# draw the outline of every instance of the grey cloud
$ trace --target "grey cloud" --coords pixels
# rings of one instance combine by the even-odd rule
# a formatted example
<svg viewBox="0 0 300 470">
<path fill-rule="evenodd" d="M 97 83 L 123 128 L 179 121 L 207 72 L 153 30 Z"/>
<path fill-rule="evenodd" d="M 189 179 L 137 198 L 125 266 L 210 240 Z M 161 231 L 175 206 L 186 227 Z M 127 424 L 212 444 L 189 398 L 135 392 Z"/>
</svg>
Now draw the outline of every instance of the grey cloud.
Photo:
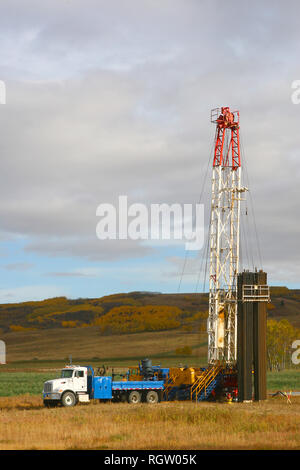
<svg viewBox="0 0 300 470">
<path fill-rule="evenodd" d="M 215 131 L 209 120 L 210 109 L 221 104 L 240 108 L 243 143 L 263 254 L 270 266 L 274 258 L 287 264 L 298 258 L 299 144 L 299 107 L 291 104 L 291 81 L 299 77 L 298 59 L 299 39 L 298 25 L 299 3 L 288 1 L 289 9 L 281 2 L 264 3 L 230 1 L 223 5 L 214 1 L 167 1 L 162 3 L 130 1 L 130 7 L 122 1 L 106 2 L 46 2 L 28 1 L 25 8 L 15 1 L 0 5 L 0 24 L 3 32 L 0 42 L 5 53 L 2 59 L 7 83 L 7 105 L 1 108 L 2 183 L 0 190 L 0 208 L 1 228 L 4 235 L 22 235 L 28 239 L 26 251 L 54 256 L 74 256 L 95 260 L 111 260 L 149 255 L 149 249 L 135 241 L 101 243 L 94 236 L 97 220 L 95 215 L 96 207 L 102 202 L 116 203 L 119 194 L 127 194 L 132 202 L 198 202 Z M 209 172 L 205 194 L 206 213 L 209 211 Z M 255 250 L 255 236 L 251 232 L 250 240 Z"/>
<path fill-rule="evenodd" d="M 40 238 L 31 242 L 26 245 L 25 250 L 27 252 L 37 253 L 55 257 L 59 256 L 66 257 L 74 257 L 85 258 L 91 261 L 115 261 L 120 259 L 133 258 L 138 258 L 146 256 L 152 253 L 153 249 L 131 240 L 98 240 L 95 235 L 95 238 L 87 238 L 83 237 L 77 238 L 69 238 L 65 237 L 61 239 L 55 239 L 46 237 L 42 239 Z"/>
<path fill-rule="evenodd" d="M 78 272 L 48 272 L 50 273 L 45 273 L 45 276 L 54 277 L 89 277 L 90 275 L 84 273 Z"/>
<path fill-rule="evenodd" d="M 34 266 L 32 263 L 13 263 L 5 265 L 4 264 L 3 268 L 9 271 L 26 271 L 30 269 Z"/>
</svg>

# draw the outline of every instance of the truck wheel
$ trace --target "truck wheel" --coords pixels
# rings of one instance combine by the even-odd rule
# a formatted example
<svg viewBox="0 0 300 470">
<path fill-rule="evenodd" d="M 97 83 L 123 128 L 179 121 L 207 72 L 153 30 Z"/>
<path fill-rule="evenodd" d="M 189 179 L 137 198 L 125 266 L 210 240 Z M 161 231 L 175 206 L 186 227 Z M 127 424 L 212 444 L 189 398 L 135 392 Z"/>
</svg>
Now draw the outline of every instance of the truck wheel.
<svg viewBox="0 0 300 470">
<path fill-rule="evenodd" d="M 146 402 L 152 404 L 158 403 L 159 399 L 158 393 L 157 392 L 152 390 L 152 391 L 147 392 L 146 397 Z"/>
<path fill-rule="evenodd" d="M 70 392 L 66 392 L 62 397 L 61 401 L 63 406 L 66 407 L 70 407 L 75 405 L 76 403 L 76 398 L 74 394 L 75 393 Z"/>
<path fill-rule="evenodd" d="M 141 399 L 141 394 L 137 391 L 133 391 L 129 393 L 128 398 L 128 403 L 134 403 L 132 404 L 140 403 Z"/>
<path fill-rule="evenodd" d="M 127 399 L 126 393 L 122 393 L 120 396 L 119 401 L 123 403 L 124 403 L 128 400 Z"/>
</svg>

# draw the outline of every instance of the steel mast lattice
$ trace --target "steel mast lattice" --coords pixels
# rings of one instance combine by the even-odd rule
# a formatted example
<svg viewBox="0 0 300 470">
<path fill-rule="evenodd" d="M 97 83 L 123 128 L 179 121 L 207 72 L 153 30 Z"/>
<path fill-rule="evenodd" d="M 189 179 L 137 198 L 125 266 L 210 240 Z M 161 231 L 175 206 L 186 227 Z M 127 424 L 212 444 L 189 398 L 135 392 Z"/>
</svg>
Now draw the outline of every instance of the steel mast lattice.
<svg viewBox="0 0 300 470">
<path fill-rule="evenodd" d="M 241 165 L 239 111 L 231 112 L 228 106 L 211 110 L 211 122 L 216 123 L 216 129 L 212 178 L 212 190 L 210 232 L 209 312 L 207 329 L 208 333 L 208 363 L 212 364 L 217 361 L 223 361 L 229 364 L 235 364 L 237 357 L 237 275 L 239 268 L 239 239 L 240 209 L 241 193 L 247 190 L 241 187 Z"/>
</svg>

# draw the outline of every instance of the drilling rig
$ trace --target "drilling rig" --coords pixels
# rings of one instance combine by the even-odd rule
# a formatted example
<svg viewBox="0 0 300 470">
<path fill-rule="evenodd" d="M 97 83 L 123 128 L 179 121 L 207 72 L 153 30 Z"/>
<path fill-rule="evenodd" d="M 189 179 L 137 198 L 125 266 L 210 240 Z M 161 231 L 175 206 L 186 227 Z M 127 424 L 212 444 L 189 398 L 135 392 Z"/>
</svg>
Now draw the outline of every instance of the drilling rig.
<svg viewBox="0 0 300 470">
<path fill-rule="evenodd" d="M 239 245 L 240 203 L 242 199 L 242 194 L 248 189 L 241 186 L 241 163 L 239 111 L 231 112 L 228 106 L 211 110 L 211 122 L 216 123 L 212 180 L 211 217 L 210 224 L 210 260 L 209 283 L 209 312 L 207 329 L 208 333 L 208 364 L 212 364 L 216 361 L 223 361 L 232 366 L 237 360 L 237 277 L 239 269 Z"/>
<path fill-rule="evenodd" d="M 165 381 L 164 390 L 164 399 L 169 400 L 177 399 L 182 400 L 190 399 L 196 401 L 215 399 L 225 394 L 228 398 L 234 396 L 234 401 L 266 400 L 266 306 L 270 298 L 267 276 L 262 270 L 240 271 L 240 222 L 241 202 L 246 199 L 248 188 L 241 185 L 242 160 L 240 142 L 240 120 L 239 111 L 231 111 L 229 107 L 222 107 L 211 110 L 211 122 L 216 125 L 213 157 L 211 203 L 207 261 L 209 258 L 209 307 L 207 324 L 208 342 L 208 366 L 204 368 L 196 367 L 173 367 L 166 369 L 158 367 L 154 368 L 157 376 Z M 132 380 L 142 375 L 142 369 L 140 365 L 138 376 L 132 375 Z"/>
<path fill-rule="evenodd" d="M 237 373 L 238 391 L 239 401 L 252 400 L 253 396 L 255 400 L 266 399 L 266 306 L 270 296 L 266 273 L 257 270 L 240 272 L 239 260 L 240 248 L 240 202 L 245 200 L 244 193 L 249 189 L 241 185 L 241 175 L 242 163 L 240 143 L 240 134 L 239 111 L 231 111 L 229 107 L 214 108 L 211 112 L 211 122 L 216 125 L 212 179 L 211 214 L 210 222 L 209 283 L 209 312 L 207 325 L 208 339 L 208 364 L 210 369 L 217 368 L 220 363 L 228 369 Z"/>
<path fill-rule="evenodd" d="M 209 307 L 207 324 L 208 342 L 208 368 L 171 368 L 165 391 L 168 400 L 173 396 L 183 399 L 188 397 L 196 401 L 206 400 L 225 392 L 229 395 L 234 394 L 236 400 L 245 401 L 254 399 L 259 400 L 266 398 L 266 305 L 269 300 L 269 289 L 266 283 L 266 273 L 257 270 L 240 272 L 240 222 L 241 202 L 246 199 L 248 188 L 241 185 L 242 159 L 240 141 L 240 118 L 239 111 L 231 111 L 229 107 L 222 107 L 211 110 L 211 122 L 216 125 L 213 156 L 210 217 L 208 246 L 209 250 L 207 257 L 209 261 Z"/>
</svg>

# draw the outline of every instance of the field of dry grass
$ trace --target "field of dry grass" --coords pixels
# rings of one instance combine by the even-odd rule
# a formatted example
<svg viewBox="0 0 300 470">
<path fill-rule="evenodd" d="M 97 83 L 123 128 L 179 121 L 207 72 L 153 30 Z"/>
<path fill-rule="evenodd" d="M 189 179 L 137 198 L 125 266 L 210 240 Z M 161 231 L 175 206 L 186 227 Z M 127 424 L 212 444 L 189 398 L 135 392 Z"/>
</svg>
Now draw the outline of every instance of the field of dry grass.
<svg viewBox="0 0 300 470">
<path fill-rule="evenodd" d="M 284 397 L 272 398 L 265 402 L 244 404 L 238 404 L 175 402 L 167 402 L 156 405 L 140 404 L 136 405 L 107 403 L 83 404 L 73 408 L 43 409 L 41 397 L 32 396 L 0 397 L 0 449 L 79 449 L 158 450 L 239 449 L 300 449 L 300 397 L 292 398 L 292 403 L 288 404 Z"/>
<path fill-rule="evenodd" d="M 99 366 L 104 363 L 112 367 L 123 367 L 136 364 L 142 357 L 151 357 L 154 364 L 160 363 L 165 366 L 184 364 L 195 365 L 207 365 L 207 335 L 176 330 L 107 336 L 101 335 L 98 327 L 80 328 L 11 332 L 0 336 L 5 340 L 7 348 L 7 365 L 1 367 L 0 395 L 12 395 L 0 397 L 0 449 L 79 449 L 134 450 L 263 449 L 300 449 L 300 397 L 292 398 L 292 404 L 287 404 L 283 397 L 273 398 L 261 403 L 239 404 L 167 402 L 153 406 L 144 404 L 137 405 L 102 403 L 83 404 L 70 409 L 62 408 L 44 409 L 40 394 L 45 376 L 50 379 L 71 355 L 75 363 L 78 357 L 81 364 L 89 363 Z M 299 390 L 298 374 L 294 370 L 269 375 L 268 390 Z M 192 349 L 192 356 L 180 357 L 175 350 L 188 346 Z M 22 395 L 25 391 L 32 395 Z"/>
</svg>

